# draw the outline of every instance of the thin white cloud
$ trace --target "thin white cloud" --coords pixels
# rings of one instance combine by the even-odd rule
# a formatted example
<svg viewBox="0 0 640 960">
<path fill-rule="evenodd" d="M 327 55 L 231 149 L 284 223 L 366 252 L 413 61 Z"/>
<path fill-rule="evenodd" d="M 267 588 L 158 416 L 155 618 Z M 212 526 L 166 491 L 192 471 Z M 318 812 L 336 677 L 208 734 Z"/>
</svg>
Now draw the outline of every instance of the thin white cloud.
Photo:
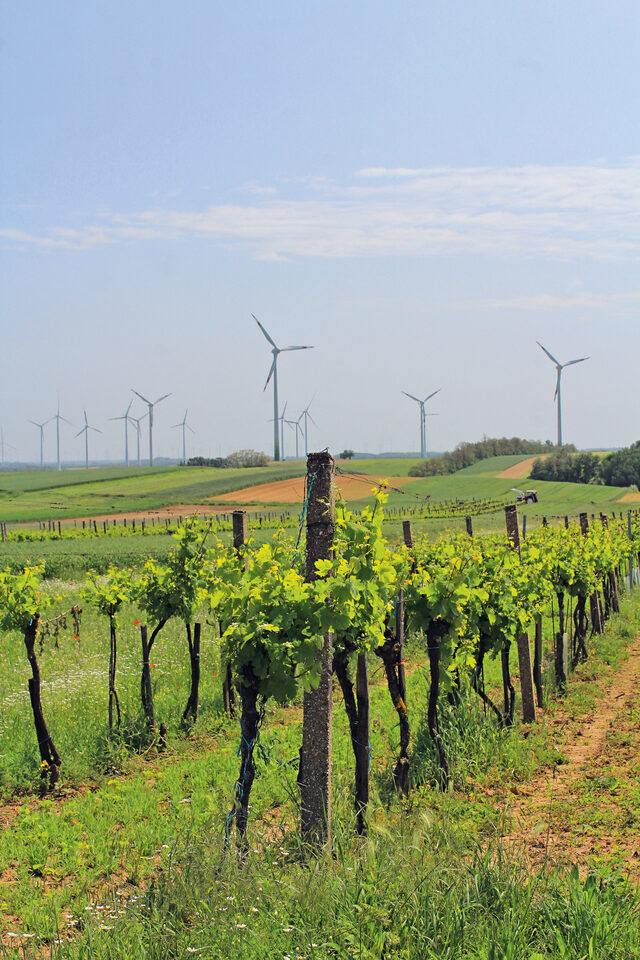
<svg viewBox="0 0 640 960">
<path fill-rule="evenodd" d="M 21 245 L 88 247 L 108 243 L 198 238 L 226 245 L 241 245 L 256 259 L 283 260 L 304 257 L 333 258 L 475 254 L 518 255 L 564 259 L 635 260 L 639 254 L 640 159 L 634 158 L 616 165 L 498 168 L 364 168 L 344 185 L 317 176 L 288 182 L 288 189 L 298 194 L 285 200 L 271 195 L 267 186 L 246 203 L 210 206 L 200 210 L 155 209 L 102 217 L 99 224 L 74 227 L 55 226 L 46 231 L 0 230 L 6 241 Z"/>
</svg>

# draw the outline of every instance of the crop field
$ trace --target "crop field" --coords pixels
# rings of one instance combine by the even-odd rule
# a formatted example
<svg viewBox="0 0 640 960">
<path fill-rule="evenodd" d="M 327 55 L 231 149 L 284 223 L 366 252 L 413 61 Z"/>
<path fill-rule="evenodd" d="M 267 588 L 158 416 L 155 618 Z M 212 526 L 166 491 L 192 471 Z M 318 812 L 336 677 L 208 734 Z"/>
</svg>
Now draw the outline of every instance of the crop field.
<svg viewBox="0 0 640 960">
<path fill-rule="evenodd" d="M 240 957 L 519 960 L 637 957 L 640 938 L 639 762 L 640 674 L 640 591 L 637 587 L 640 527 L 636 511 L 620 520 L 622 489 L 538 482 L 542 503 L 519 511 L 529 522 L 518 551 L 506 540 L 503 507 L 474 517 L 474 538 L 464 534 L 464 514 L 411 518 L 415 544 L 409 551 L 401 542 L 408 491 L 447 503 L 507 499 L 502 471 L 522 458 L 497 458 L 485 472 L 474 468 L 451 477 L 412 479 L 392 460 L 402 486 L 339 506 L 333 560 L 320 561 L 316 583 L 305 583 L 300 503 L 281 521 L 283 506 L 248 517 L 250 542 L 237 553 L 231 545 L 231 521 L 220 517 L 155 528 L 56 526 L 28 523 L 20 543 L 10 522 L 2 553 L 0 594 L 0 956 L 94 958 Z M 303 741 L 303 691 L 313 688 L 324 631 L 333 631 L 332 843 L 312 850 L 301 836 L 300 752 Z M 145 495 L 187 503 L 174 470 L 96 484 L 147 483 Z M 520 656 L 522 631 L 530 636 L 534 687 Z M 44 571 L 17 572 L 26 561 L 44 561 Z M 247 488 L 246 475 L 219 481 Z M 343 472 L 365 472 L 352 461 Z"/>
</svg>

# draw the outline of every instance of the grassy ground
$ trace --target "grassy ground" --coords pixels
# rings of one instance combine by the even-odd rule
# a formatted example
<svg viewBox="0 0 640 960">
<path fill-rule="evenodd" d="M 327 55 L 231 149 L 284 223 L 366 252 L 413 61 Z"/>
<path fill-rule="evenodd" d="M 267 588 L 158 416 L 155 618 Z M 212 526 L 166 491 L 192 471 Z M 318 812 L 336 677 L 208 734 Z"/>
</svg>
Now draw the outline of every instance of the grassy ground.
<svg viewBox="0 0 640 960">
<path fill-rule="evenodd" d="M 135 610 L 122 617 L 118 680 L 124 718 L 123 741 L 110 748 L 106 725 L 107 623 L 85 615 L 80 641 L 61 638 L 59 649 L 49 639 L 42 655 L 45 710 L 63 760 L 64 780 L 56 797 L 39 801 L 29 792 L 38 782 L 38 760 L 24 684 L 27 673 L 19 636 L 4 639 L 0 662 L 0 750 L 5 798 L 0 814 L 6 827 L 0 836 L 0 897 L 6 950 L 18 943 L 26 956 L 40 949 L 55 957 L 177 957 L 195 951 L 211 957 L 458 957 L 495 958 L 570 957 L 599 956 L 632 958 L 640 935 L 638 904 L 630 887 L 614 870 L 621 853 L 592 859 L 603 883 L 553 870 L 531 872 L 527 863 L 502 853 L 499 842 L 505 820 L 505 798 L 563 759 L 551 734 L 568 721 L 589 715 L 640 627 L 640 603 L 629 600 L 586 665 L 573 676 L 565 703 L 552 703 L 541 724 L 531 730 L 500 731 L 472 699 L 461 711 L 442 708 L 443 733 L 455 774 L 451 794 L 437 793 L 435 762 L 426 727 L 427 684 L 422 647 L 415 640 L 409 648 L 408 700 L 413 734 L 414 792 L 402 808 L 393 796 L 391 768 L 399 744 L 395 718 L 381 674 L 372 663 L 372 794 L 369 842 L 353 840 L 352 753 L 340 697 L 336 694 L 334 722 L 335 854 L 311 865 L 301 860 L 296 837 L 297 810 L 296 763 L 301 733 L 301 709 L 269 709 L 263 730 L 251 810 L 251 858 L 242 870 L 231 851 L 225 855 L 224 831 L 237 771 L 237 727 L 221 715 L 219 665 L 213 632 L 204 628 L 202 708 L 195 736 L 184 738 L 177 721 L 186 696 L 187 656 L 182 631 L 175 625 L 157 640 L 153 672 L 158 717 L 169 725 L 169 750 L 160 756 L 153 747 L 140 756 L 139 661 Z M 624 798 L 628 817 L 640 817 L 640 796 L 629 793 Z M 54 587 L 66 606 L 77 588 L 61 584 Z M 498 686 L 498 664 L 487 664 L 487 683 Z M 589 814 L 596 831 L 601 804 Z"/>
</svg>

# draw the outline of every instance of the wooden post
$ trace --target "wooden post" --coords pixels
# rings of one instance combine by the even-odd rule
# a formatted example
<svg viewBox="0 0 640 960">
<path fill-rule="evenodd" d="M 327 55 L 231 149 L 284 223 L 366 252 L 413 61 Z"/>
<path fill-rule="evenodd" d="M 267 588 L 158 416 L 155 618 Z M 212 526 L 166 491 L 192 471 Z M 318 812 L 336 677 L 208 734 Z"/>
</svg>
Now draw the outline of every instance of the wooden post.
<svg viewBox="0 0 640 960">
<path fill-rule="evenodd" d="M 318 655 L 321 660 L 321 676 L 318 688 L 305 692 L 303 700 L 303 734 L 300 758 L 299 780 L 301 793 L 301 831 L 303 842 L 316 846 L 331 842 L 331 758 L 332 736 L 332 635 L 327 633 Z M 329 452 L 309 453 L 307 460 L 307 487 L 308 491 L 306 557 L 306 574 L 308 582 L 317 579 L 316 560 L 331 559 L 333 552 L 335 489 L 334 485 L 335 463 Z"/>
<path fill-rule="evenodd" d="M 465 518 L 466 527 L 466 531 L 469 536 L 473 538 L 473 522 L 471 516 L 467 515 Z"/>
<path fill-rule="evenodd" d="M 568 529 L 569 527 L 569 520 L 568 516 L 565 515 L 564 519 L 565 529 Z"/>
<path fill-rule="evenodd" d="M 406 677 L 404 659 L 404 599 L 403 590 L 400 589 L 396 606 L 395 616 L 396 622 L 396 641 L 398 661 L 398 684 L 401 697 L 406 707 L 407 702 L 406 691 Z"/>
<path fill-rule="evenodd" d="M 536 707 L 529 640 L 528 633 L 524 633 L 517 637 L 517 643 L 519 663 L 520 684 L 522 701 L 523 719 L 524 723 L 531 723 L 536 722 Z"/>
<path fill-rule="evenodd" d="M 370 716 L 368 670 L 367 654 L 364 652 L 357 655 L 356 678 L 356 692 L 358 715 L 355 749 L 356 764 L 355 781 L 355 793 L 358 828 L 359 835 L 365 833 L 365 815 L 369 800 L 370 739 Z"/>
<path fill-rule="evenodd" d="M 542 523 L 543 527 L 547 527 L 548 525 L 548 521 L 546 516 L 543 516 L 542 519 Z"/>
<path fill-rule="evenodd" d="M 527 516 L 528 515 L 524 514 L 523 513 L 522 528 L 522 541 L 526 540 L 527 517 Z"/>
</svg>

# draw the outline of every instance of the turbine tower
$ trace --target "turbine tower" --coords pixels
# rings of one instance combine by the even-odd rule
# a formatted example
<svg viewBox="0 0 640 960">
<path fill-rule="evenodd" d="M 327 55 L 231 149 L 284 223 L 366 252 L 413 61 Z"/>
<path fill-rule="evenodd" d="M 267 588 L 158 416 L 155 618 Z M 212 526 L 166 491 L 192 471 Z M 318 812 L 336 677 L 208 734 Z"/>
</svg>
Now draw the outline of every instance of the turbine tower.
<svg viewBox="0 0 640 960">
<path fill-rule="evenodd" d="M 4 439 L 4 435 L 3 430 L 4 429 L 0 428 L 0 446 L 1 462 L 4 466 L 5 460 L 5 450 L 10 449 L 15 451 L 15 447 L 6 441 Z"/>
<path fill-rule="evenodd" d="M 252 314 L 263 334 L 272 347 L 273 359 L 264 389 L 265 391 L 273 375 L 274 402 L 273 407 L 274 437 L 274 461 L 280 461 L 280 441 L 278 425 L 279 418 L 278 411 L 277 370 L 277 361 L 280 353 L 290 351 L 311 349 L 314 347 L 306 346 L 289 346 L 282 348 L 278 348 L 275 342 L 257 318 Z"/>
<path fill-rule="evenodd" d="M 589 357 L 576 359 L 562 364 L 538 341 L 536 341 L 540 347 L 556 366 L 557 374 L 556 386 L 554 398 L 557 402 L 557 446 L 562 448 L 562 426 L 561 403 L 561 377 L 562 371 L 565 367 L 579 363 L 589 359 Z"/>
<path fill-rule="evenodd" d="M 137 418 L 131 417 L 129 418 L 132 423 L 135 424 L 137 435 L 137 465 L 139 468 L 141 464 L 140 445 L 141 421 L 147 417 L 149 413 L 144 413 L 141 417 Z"/>
<path fill-rule="evenodd" d="M 85 467 L 88 471 L 89 466 L 88 443 L 88 438 L 89 430 L 93 430 L 95 432 L 102 432 L 102 431 L 88 424 L 86 410 L 83 410 L 84 416 L 84 425 L 76 435 L 76 437 L 80 436 L 83 432 L 85 435 Z"/>
<path fill-rule="evenodd" d="M 172 429 L 175 428 L 182 427 L 182 450 L 183 448 L 182 459 L 185 464 L 186 462 L 186 435 L 185 431 L 187 429 L 194 433 L 194 432 L 190 425 L 187 424 L 187 419 L 188 407 L 183 418 L 184 419 L 180 423 L 173 425 Z"/>
<path fill-rule="evenodd" d="M 284 442 L 284 431 L 285 415 L 287 404 L 287 402 L 285 402 L 282 412 L 278 418 L 280 433 L 280 456 L 281 460 L 285 461 Z"/>
<path fill-rule="evenodd" d="M 170 393 L 163 395 L 156 400 L 152 402 L 147 399 L 137 391 L 132 389 L 132 391 L 147 404 L 148 408 L 149 424 L 149 465 L 153 466 L 153 412 L 154 406 L 171 395 Z"/>
<path fill-rule="evenodd" d="M 126 410 L 124 415 L 108 419 L 111 421 L 124 420 L 125 438 L 125 466 L 129 468 L 128 434 L 128 423 L 130 419 L 129 414 L 133 401 L 131 400 Z"/>
<path fill-rule="evenodd" d="M 402 391 L 404 395 L 418 403 L 420 407 L 420 440 L 421 458 L 427 458 L 426 429 L 426 419 L 427 415 L 425 411 L 425 405 L 427 401 L 440 392 L 441 388 L 428 395 L 424 400 L 420 400 L 419 398 L 404 391 Z"/>
<path fill-rule="evenodd" d="M 60 445 L 60 422 L 61 420 L 70 425 L 70 422 L 60 414 L 60 410 L 59 397 L 58 399 L 58 406 L 56 414 L 49 420 L 56 420 L 56 434 L 57 456 L 57 470 L 61 471 Z"/>
<path fill-rule="evenodd" d="M 302 429 L 300 425 L 299 420 L 291 420 L 285 419 L 284 422 L 289 425 L 294 429 L 295 433 L 295 437 L 296 451 L 295 456 L 296 460 L 299 459 L 299 434 L 302 434 Z"/>
<path fill-rule="evenodd" d="M 317 424 L 311 415 L 309 411 L 313 398 L 300 415 L 298 419 L 298 424 L 304 416 L 304 428 L 305 450 L 305 455 L 308 456 L 308 419 L 317 427 Z"/>
<path fill-rule="evenodd" d="M 48 424 L 54 418 L 50 418 L 50 419 L 41 423 L 36 422 L 32 420 L 28 421 L 40 429 L 40 463 L 41 469 L 43 466 L 43 440 L 44 426 Z"/>
</svg>

